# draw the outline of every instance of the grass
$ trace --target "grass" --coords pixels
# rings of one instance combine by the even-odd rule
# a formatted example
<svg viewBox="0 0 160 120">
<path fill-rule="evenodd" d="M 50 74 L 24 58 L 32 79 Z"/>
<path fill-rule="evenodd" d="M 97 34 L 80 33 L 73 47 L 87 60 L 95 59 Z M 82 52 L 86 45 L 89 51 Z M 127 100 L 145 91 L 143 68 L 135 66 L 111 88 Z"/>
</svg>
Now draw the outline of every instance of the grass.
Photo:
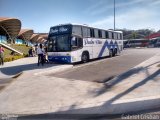
<svg viewBox="0 0 160 120">
<path fill-rule="evenodd" d="M 17 55 L 19 54 L 11 55 L 11 53 L 12 51 L 8 49 L 4 48 L 5 52 L 4 53 L 4 62 L 9 62 L 15 60 L 20 59 L 27 56 L 28 54 L 28 50 L 31 48 L 25 45 L 21 45 L 15 44 L 13 45 L 11 45 L 11 47 L 23 53 L 25 55 Z"/>
<path fill-rule="evenodd" d="M 28 54 L 28 52 L 30 48 L 29 46 L 23 45 L 14 44 L 12 45 L 11 46 L 11 47 L 25 54 Z"/>
<path fill-rule="evenodd" d="M 9 50 L 5 48 L 4 47 L 5 52 L 4 53 L 5 57 L 7 57 L 11 56 L 11 52 L 13 52 Z"/>
</svg>

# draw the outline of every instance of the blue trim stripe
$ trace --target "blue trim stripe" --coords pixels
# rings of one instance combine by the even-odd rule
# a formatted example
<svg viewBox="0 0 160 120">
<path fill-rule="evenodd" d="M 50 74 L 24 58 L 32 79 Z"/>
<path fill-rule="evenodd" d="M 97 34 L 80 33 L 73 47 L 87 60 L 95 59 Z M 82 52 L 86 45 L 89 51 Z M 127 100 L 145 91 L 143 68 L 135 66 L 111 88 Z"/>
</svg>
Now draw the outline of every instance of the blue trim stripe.
<svg viewBox="0 0 160 120">
<path fill-rule="evenodd" d="M 64 63 L 71 63 L 71 56 L 48 56 L 48 60 L 53 62 Z"/>
<path fill-rule="evenodd" d="M 107 40 L 106 40 L 98 56 L 99 57 L 101 57 L 104 52 L 104 51 L 106 47 L 110 48 L 110 47 Z"/>
<path fill-rule="evenodd" d="M 98 56 L 98 57 L 102 57 L 103 54 L 105 49 L 106 49 L 106 47 L 109 49 L 113 48 L 113 49 L 117 48 L 117 50 L 119 50 L 117 41 L 116 40 L 114 44 L 112 40 L 111 40 L 109 44 L 107 40 L 106 40 Z"/>
</svg>

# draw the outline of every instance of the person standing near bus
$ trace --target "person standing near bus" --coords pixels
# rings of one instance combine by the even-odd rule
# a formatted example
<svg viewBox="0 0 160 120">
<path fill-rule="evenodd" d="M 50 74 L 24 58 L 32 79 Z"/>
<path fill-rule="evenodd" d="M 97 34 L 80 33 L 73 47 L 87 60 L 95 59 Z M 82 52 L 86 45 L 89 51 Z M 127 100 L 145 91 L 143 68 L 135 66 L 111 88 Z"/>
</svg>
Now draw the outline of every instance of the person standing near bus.
<svg viewBox="0 0 160 120">
<path fill-rule="evenodd" d="M 4 65 L 4 50 L 2 46 L 0 44 L 0 65 Z"/>
<path fill-rule="evenodd" d="M 38 59 L 38 67 L 41 62 L 42 66 L 44 65 L 44 52 L 45 52 L 42 45 L 41 43 L 37 49 Z"/>
</svg>

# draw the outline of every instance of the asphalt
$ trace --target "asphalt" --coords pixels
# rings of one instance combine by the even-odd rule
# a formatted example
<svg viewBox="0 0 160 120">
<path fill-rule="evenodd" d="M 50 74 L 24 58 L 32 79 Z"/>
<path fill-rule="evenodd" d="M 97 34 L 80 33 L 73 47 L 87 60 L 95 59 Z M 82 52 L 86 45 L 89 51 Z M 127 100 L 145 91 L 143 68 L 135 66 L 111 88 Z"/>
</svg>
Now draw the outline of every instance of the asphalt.
<svg viewBox="0 0 160 120">
<path fill-rule="evenodd" d="M 49 76 L 53 76 L 55 77 L 71 79 L 89 81 L 104 82 L 109 80 L 117 76 L 118 75 L 123 73 L 127 71 L 131 68 L 155 55 L 155 54 L 159 53 L 159 49 L 158 48 L 154 48 L 150 49 L 145 48 L 143 49 L 127 49 L 122 52 L 120 56 L 118 56 L 111 58 L 107 57 L 102 59 L 96 60 L 94 60 L 88 63 L 84 64 L 76 64 L 73 69 L 65 71 L 58 73 L 53 74 L 49 74 Z"/>
<path fill-rule="evenodd" d="M 50 69 L 46 68 L 39 70 L 35 69 L 24 73 L 5 89 L 0 93 L 0 101 L 1 105 L 0 108 L 1 114 L 7 113 L 13 115 L 20 114 L 22 115 L 27 114 L 32 117 L 35 114 L 39 114 L 40 118 L 44 119 L 48 116 L 54 117 L 53 115 L 57 113 L 59 115 L 61 114 L 66 116 L 66 114 L 71 115 L 82 115 L 82 117 L 86 115 L 98 115 L 97 118 L 100 115 L 107 115 L 112 118 L 123 113 L 134 112 L 152 109 L 156 109 L 160 107 L 160 97 L 159 95 L 160 91 L 159 87 L 160 83 L 160 70 L 158 66 L 159 62 L 159 55 L 158 55 L 154 56 L 158 50 L 158 49 L 145 49 L 131 50 L 131 49 L 126 51 L 130 51 L 130 53 L 140 53 L 145 51 L 145 53 L 150 55 L 148 60 L 144 61 L 127 72 L 124 73 L 105 83 L 105 84 L 75 79 L 62 78 L 48 75 L 42 73 L 43 70 L 47 71 Z M 78 69 L 107 61 L 111 61 L 108 59 L 104 60 L 94 61 L 92 63 L 82 64 L 78 65 L 73 68 L 67 67 L 67 69 L 59 72 L 62 73 L 65 71 L 70 71 L 74 69 Z M 53 75 L 57 75 L 58 73 L 51 73 L 53 71 L 48 71 Z M 110 59 L 119 59 L 117 57 Z M 129 53 L 122 53 L 126 55 Z M 84 76 L 81 72 L 82 78 Z M 119 56 L 120 58 L 125 56 Z M 155 57 L 150 58 L 152 56 Z M 65 66 L 61 66 L 62 68 Z M 27 116 L 23 118 L 27 118 Z"/>
</svg>

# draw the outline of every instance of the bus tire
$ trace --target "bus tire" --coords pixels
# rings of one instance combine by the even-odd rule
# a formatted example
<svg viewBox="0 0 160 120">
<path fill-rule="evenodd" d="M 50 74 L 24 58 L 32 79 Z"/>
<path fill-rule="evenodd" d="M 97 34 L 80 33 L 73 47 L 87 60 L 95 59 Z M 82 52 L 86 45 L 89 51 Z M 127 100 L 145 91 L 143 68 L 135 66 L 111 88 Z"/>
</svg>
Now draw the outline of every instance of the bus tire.
<svg viewBox="0 0 160 120">
<path fill-rule="evenodd" d="M 82 62 L 85 63 L 89 61 L 89 53 L 87 52 L 83 52 L 81 59 Z"/>
<path fill-rule="evenodd" d="M 109 57 L 113 57 L 113 49 L 110 49 L 109 52 Z"/>
<path fill-rule="evenodd" d="M 113 56 L 116 56 L 117 54 L 117 49 L 114 49 Z"/>
</svg>

